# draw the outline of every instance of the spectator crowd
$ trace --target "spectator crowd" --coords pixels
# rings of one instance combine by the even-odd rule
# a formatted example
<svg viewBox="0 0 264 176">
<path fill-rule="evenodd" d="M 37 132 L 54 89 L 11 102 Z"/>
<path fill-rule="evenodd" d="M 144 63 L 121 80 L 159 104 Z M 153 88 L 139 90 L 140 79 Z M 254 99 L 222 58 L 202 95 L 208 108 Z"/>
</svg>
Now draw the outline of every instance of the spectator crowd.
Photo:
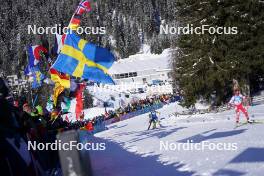
<svg viewBox="0 0 264 176">
<path fill-rule="evenodd" d="M 118 120 L 123 115 L 138 111 L 151 106 L 162 103 L 162 104 L 166 104 L 177 101 L 180 97 L 173 95 L 163 95 L 151 97 L 133 102 L 124 107 L 121 107 L 116 110 L 105 111 L 105 115 L 97 116 L 90 120 L 86 120 L 82 118 L 78 121 L 71 123 L 66 121 L 61 118 L 61 114 L 52 114 L 48 113 L 39 105 L 33 108 L 32 109 L 25 98 L 22 98 L 15 100 L 9 95 L 9 91 L 4 80 L 0 78 L 0 145 L 0 164 L 1 168 L 5 168 L 3 175 L 56 175 L 60 167 L 58 152 L 46 150 L 41 151 L 35 150 L 28 150 L 28 141 L 35 141 L 38 143 L 53 143 L 56 139 L 56 135 L 62 131 L 82 129 L 90 132 L 91 133 L 104 130 L 102 125 L 104 121 L 114 118 Z"/>
</svg>

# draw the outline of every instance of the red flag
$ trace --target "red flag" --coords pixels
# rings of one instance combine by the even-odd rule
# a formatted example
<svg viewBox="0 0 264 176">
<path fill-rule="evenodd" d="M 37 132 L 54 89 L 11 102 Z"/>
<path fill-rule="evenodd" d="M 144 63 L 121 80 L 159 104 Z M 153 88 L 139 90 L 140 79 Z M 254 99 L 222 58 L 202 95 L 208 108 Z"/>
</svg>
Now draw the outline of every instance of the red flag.
<svg viewBox="0 0 264 176">
<path fill-rule="evenodd" d="M 87 12 L 91 11 L 91 7 L 90 0 L 84 0 L 78 5 L 78 9 L 77 7 L 75 14 L 80 15 L 81 15 L 85 12 Z"/>
<path fill-rule="evenodd" d="M 79 15 L 74 15 L 70 22 L 69 27 L 69 28 L 73 30 L 78 30 L 76 29 L 80 26 L 81 20 L 81 16 Z"/>
<path fill-rule="evenodd" d="M 76 120 L 79 120 L 81 115 L 82 115 L 83 106 L 82 95 L 83 91 L 85 88 L 85 84 L 80 84 L 79 83 L 78 88 L 75 95 L 76 95 L 76 101 L 77 101 L 75 113 L 76 113 Z"/>
<path fill-rule="evenodd" d="M 53 68 L 51 68 L 50 71 L 51 79 L 54 83 L 58 83 L 62 86 L 66 88 L 70 88 L 70 76 L 66 74 L 58 72 L 58 71 Z"/>
</svg>

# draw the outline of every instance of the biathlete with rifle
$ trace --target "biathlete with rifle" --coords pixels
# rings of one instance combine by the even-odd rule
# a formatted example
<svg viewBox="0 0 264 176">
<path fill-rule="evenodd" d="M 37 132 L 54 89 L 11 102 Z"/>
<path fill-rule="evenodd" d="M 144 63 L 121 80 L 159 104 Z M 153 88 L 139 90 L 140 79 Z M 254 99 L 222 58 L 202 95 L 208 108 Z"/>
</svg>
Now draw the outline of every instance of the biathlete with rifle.
<svg viewBox="0 0 264 176">
<path fill-rule="evenodd" d="M 155 129 L 156 128 L 156 124 L 160 121 L 158 121 L 158 117 L 157 114 L 161 114 L 160 113 L 156 111 L 154 109 L 152 110 L 151 111 L 149 115 L 149 123 L 148 130 L 149 130 L 153 122 L 153 128 L 151 129 Z"/>
<path fill-rule="evenodd" d="M 247 97 L 243 96 L 241 93 L 239 88 L 235 88 L 234 90 L 234 94 L 232 98 L 231 99 L 228 104 L 229 104 L 230 107 L 234 107 L 235 108 L 236 116 L 236 124 L 239 124 L 240 114 L 241 111 L 245 116 L 247 121 L 247 123 L 251 123 L 254 122 L 249 119 L 249 115 L 247 110 L 243 105 L 243 103 L 245 103 L 249 104 Z"/>
</svg>

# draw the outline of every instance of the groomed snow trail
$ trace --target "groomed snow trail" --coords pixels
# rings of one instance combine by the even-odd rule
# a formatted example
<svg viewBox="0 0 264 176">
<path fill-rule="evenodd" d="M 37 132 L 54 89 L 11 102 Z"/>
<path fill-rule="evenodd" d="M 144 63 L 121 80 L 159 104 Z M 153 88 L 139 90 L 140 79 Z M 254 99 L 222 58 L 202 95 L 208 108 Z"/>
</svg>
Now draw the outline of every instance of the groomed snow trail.
<svg viewBox="0 0 264 176">
<path fill-rule="evenodd" d="M 234 110 L 231 110 L 219 113 L 214 113 L 194 115 L 181 115 L 177 117 L 172 113 L 184 111 L 184 109 L 176 103 L 164 106 L 160 111 L 161 126 L 157 129 L 147 131 L 148 123 L 148 114 L 142 115 L 108 126 L 109 130 L 96 134 L 94 141 L 106 142 L 106 151 L 92 151 L 90 155 L 93 165 L 95 175 L 106 175 L 138 176 L 179 175 L 217 175 L 232 175 L 236 176 L 238 175 L 259 176 L 264 174 L 264 124 L 247 125 L 234 129 L 234 125 L 235 119 Z M 228 150 L 210 150 L 208 147 L 203 150 L 194 149 L 185 150 L 181 145 L 188 143 L 189 140 L 192 144 L 210 143 L 222 145 L 229 145 Z M 250 107 L 249 111 L 252 118 L 264 120 L 264 105 Z M 179 147 L 177 148 L 167 148 L 161 147 L 161 143 Z M 245 117 L 241 115 L 241 121 L 245 121 Z M 237 146 L 230 150 L 230 145 Z"/>
</svg>

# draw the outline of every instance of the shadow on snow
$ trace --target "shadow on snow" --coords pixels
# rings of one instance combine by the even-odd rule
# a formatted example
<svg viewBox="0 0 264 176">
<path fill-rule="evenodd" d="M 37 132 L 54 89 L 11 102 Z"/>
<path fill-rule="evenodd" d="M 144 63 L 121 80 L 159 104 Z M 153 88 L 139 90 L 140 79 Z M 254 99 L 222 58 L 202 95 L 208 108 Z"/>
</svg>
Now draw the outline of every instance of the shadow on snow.
<svg viewBox="0 0 264 176">
<path fill-rule="evenodd" d="M 216 132 L 212 134 L 208 135 L 204 135 L 208 132 L 206 132 L 192 136 L 178 141 L 176 142 L 185 143 L 188 141 L 192 141 L 194 143 L 199 143 L 203 141 L 214 139 L 223 138 L 236 135 L 240 134 L 246 131 L 245 129 L 240 129 L 242 130 L 236 130 L 220 132 Z"/>
<path fill-rule="evenodd" d="M 105 143 L 106 149 L 103 151 L 89 151 L 89 156 L 91 160 L 93 171 L 94 176 L 100 176 L 104 175 L 111 176 L 142 176 L 140 175 L 149 176 L 171 175 L 175 175 L 188 176 L 195 173 L 191 171 L 179 171 L 185 165 L 179 163 L 168 165 L 164 165 L 159 162 L 158 163 L 159 155 L 149 156 L 145 157 L 129 152 L 124 149 L 118 144 L 110 141 L 95 137 L 91 138 L 91 142 L 98 143 Z"/>
</svg>

